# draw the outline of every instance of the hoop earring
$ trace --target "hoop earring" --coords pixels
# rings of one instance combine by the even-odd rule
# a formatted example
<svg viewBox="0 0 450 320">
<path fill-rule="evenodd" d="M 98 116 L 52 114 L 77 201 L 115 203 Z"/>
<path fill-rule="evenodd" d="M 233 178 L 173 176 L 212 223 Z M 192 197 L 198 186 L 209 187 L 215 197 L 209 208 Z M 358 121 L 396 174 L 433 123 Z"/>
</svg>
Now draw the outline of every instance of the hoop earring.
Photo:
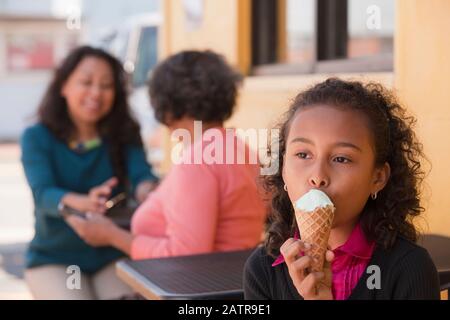
<svg viewBox="0 0 450 320">
<path fill-rule="evenodd" d="M 377 192 L 376 192 L 372 194 L 371 195 L 372 200 L 376 200 L 377 198 Z"/>
<path fill-rule="evenodd" d="M 288 189 L 287 191 L 287 186 L 288 185 L 284 184 L 284 189 L 287 193 Z"/>
</svg>

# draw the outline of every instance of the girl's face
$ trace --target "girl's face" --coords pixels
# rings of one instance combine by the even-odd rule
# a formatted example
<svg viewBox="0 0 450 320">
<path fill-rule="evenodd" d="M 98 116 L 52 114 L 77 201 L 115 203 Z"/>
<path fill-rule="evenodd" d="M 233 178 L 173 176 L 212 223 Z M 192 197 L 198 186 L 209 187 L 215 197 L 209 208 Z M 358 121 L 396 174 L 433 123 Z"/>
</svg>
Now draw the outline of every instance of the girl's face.
<svg viewBox="0 0 450 320">
<path fill-rule="evenodd" d="M 292 120 L 286 143 L 286 150 L 282 175 L 288 191 L 289 198 L 293 203 L 300 197 L 313 188 L 319 189 L 326 192 L 336 207 L 335 218 L 333 227 L 346 226 L 356 221 L 371 194 L 379 191 L 386 185 L 389 175 L 389 165 L 385 164 L 382 168 L 376 168 L 373 138 L 369 126 L 368 121 L 362 113 L 346 109 L 323 105 L 318 105 L 299 110 Z"/>
<path fill-rule="evenodd" d="M 63 86 L 61 94 L 66 98 L 69 114 L 72 120 L 78 124 L 83 124 L 94 125 L 101 119 L 111 111 L 115 96 L 113 72 L 110 65 L 103 59 L 96 57 L 86 57 L 76 67 Z"/>
</svg>

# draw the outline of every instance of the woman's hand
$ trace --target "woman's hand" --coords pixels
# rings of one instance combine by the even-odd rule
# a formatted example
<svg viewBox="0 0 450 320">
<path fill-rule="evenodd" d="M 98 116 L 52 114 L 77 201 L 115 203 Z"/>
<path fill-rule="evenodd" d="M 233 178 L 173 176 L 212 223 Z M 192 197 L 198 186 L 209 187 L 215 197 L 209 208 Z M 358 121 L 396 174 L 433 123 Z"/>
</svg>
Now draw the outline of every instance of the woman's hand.
<svg viewBox="0 0 450 320">
<path fill-rule="evenodd" d="M 117 227 L 110 219 L 102 215 L 96 214 L 87 213 L 85 218 L 80 217 L 75 215 L 71 215 L 66 218 L 66 221 L 79 236 L 81 238 L 88 244 L 95 247 L 106 246 L 111 245 L 114 232 Z"/>
<path fill-rule="evenodd" d="M 138 203 L 141 203 L 147 198 L 148 194 L 156 188 L 157 184 L 153 182 L 148 181 L 144 181 L 140 183 L 139 183 L 135 191 L 135 198 Z"/>
<path fill-rule="evenodd" d="M 99 186 L 92 188 L 89 192 L 88 197 L 93 210 L 87 210 L 84 212 L 88 212 L 104 214 L 107 210 L 106 203 L 111 194 L 113 189 L 118 183 L 118 178 L 112 177 Z"/>
<path fill-rule="evenodd" d="M 73 215 L 67 216 L 66 221 L 79 236 L 88 244 L 94 247 L 108 246 L 112 246 L 128 255 L 131 253 L 131 246 L 133 241 L 133 237 L 131 233 L 117 226 L 108 218 L 104 216 L 96 214 L 90 214 L 88 213 L 85 218 Z"/>
<path fill-rule="evenodd" d="M 104 214 L 107 209 L 105 205 L 107 200 L 110 196 L 113 188 L 118 184 L 117 178 L 113 177 L 108 180 L 102 184 L 91 189 L 88 195 L 85 195 L 73 193 L 69 193 L 64 196 L 62 200 L 63 203 L 68 206 L 84 213 L 89 212 L 99 214 Z"/>
<path fill-rule="evenodd" d="M 280 251 L 284 258 L 291 278 L 299 294 L 306 300 L 333 300 L 331 289 L 323 284 L 324 277 L 331 279 L 331 272 L 329 266 L 334 257 L 333 251 L 327 251 L 326 256 L 327 265 L 323 272 L 318 272 L 308 273 L 307 268 L 311 267 L 312 258 L 308 256 L 308 252 L 311 248 L 310 244 L 291 238 L 290 238 L 281 246 Z M 305 252 L 305 256 L 301 256 L 301 252 Z"/>
</svg>

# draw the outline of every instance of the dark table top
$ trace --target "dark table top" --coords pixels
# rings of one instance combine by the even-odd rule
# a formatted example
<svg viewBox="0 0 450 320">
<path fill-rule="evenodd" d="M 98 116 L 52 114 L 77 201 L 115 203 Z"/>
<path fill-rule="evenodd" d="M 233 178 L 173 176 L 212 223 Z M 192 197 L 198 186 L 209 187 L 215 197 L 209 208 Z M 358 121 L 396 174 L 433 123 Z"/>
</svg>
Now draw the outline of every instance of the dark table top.
<svg viewBox="0 0 450 320">
<path fill-rule="evenodd" d="M 443 236 L 431 234 L 426 234 L 419 238 L 418 244 L 424 247 L 429 253 L 439 273 L 440 281 L 442 289 L 446 289 L 450 288 L 450 238 Z"/>
<path fill-rule="evenodd" d="M 244 265 L 252 250 L 237 251 L 178 257 L 143 260 L 139 261 L 123 260 L 117 264 L 117 272 L 120 278 L 140 294 L 149 299 L 243 299 L 242 278 Z"/>
</svg>

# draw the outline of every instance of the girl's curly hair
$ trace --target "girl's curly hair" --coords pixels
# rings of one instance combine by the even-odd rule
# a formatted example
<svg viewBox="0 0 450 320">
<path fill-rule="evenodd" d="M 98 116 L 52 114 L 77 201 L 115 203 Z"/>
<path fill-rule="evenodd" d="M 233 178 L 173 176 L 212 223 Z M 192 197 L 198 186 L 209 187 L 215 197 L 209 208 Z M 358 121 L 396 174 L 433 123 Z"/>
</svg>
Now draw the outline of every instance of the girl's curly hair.
<svg viewBox="0 0 450 320">
<path fill-rule="evenodd" d="M 424 156 L 422 150 L 422 146 L 418 141 L 413 130 L 416 120 L 407 114 L 392 93 L 379 84 L 375 83 L 364 84 L 357 81 L 346 81 L 335 78 L 330 78 L 297 95 L 278 127 L 279 131 L 279 150 L 278 154 L 279 168 L 277 174 L 263 177 L 263 184 L 271 196 L 271 212 L 269 216 L 268 233 L 264 244 L 269 255 L 275 257 L 279 255 L 279 249 L 286 239 L 292 236 L 297 227 L 293 208 L 287 193 L 284 189 L 284 182 L 282 177 L 283 161 L 286 148 L 286 141 L 292 120 L 299 109 L 309 106 L 323 104 L 348 108 L 361 112 L 368 118 L 374 139 L 375 157 L 375 166 L 383 166 L 386 162 L 390 165 L 391 171 L 390 178 L 384 189 L 379 193 L 376 200 L 368 199 L 360 217 L 361 226 L 367 238 L 387 249 L 393 246 L 398 235 L 414 242 L 417 241 L 418 232 L 412 222 L 413 218 L 420 215 L 424 210 L 420 203 L 420 188 L 425 174 L 421 166 L 421 160 Z"/>
</svg>

